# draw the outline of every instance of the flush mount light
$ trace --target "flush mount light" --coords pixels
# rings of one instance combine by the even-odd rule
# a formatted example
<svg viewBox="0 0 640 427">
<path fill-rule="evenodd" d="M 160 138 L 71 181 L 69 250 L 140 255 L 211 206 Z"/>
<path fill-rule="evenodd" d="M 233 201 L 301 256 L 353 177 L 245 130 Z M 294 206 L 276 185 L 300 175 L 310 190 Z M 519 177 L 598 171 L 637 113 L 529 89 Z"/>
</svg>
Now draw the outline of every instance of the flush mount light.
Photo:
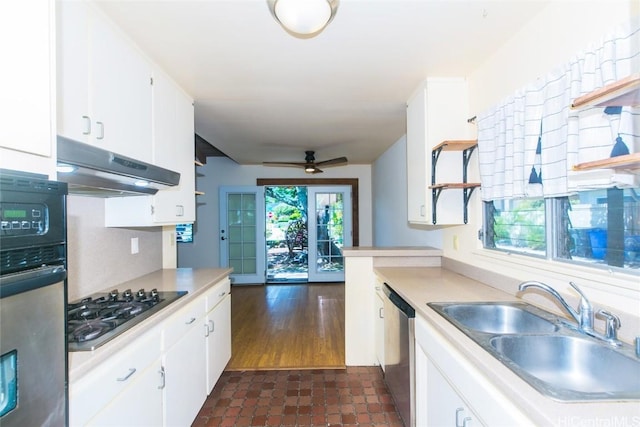
<svg viewBox="0 0 640 427">
<path fill-rule="evenodd" d="M 288 32 L 292 35 L 299 38 L 310 38 L 319 34 L 334 18 L 339 4 L 339 0 L 267 0 L 268 6 L 270 11 L 278 23 Z"/>
<path fill-rule="evenodd" d="M 149 182 L 144 180 L 139 180 L 134 182 L 134 185 L 138 187 L 145 187 L 149 186 Z"/>
</svg>

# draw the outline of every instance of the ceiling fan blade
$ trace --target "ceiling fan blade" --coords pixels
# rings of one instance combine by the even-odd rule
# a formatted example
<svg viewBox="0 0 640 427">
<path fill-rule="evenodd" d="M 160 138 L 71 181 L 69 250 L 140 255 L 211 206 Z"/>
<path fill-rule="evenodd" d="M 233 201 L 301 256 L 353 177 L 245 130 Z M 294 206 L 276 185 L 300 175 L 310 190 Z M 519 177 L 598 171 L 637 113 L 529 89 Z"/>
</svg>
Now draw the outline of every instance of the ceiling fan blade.
<svg viewBox="0 0 640 427">
<path fill-rule="evenodd" d="M 305 162 L 263 162 L 262 164 L 265 166 L 285 166 L 300 167 L 304 167 L 308 164 Z"/>
<path fill-rule="evenodd" d="M 314 174 L 323 173 L 323 170 L 319 169 L 316 167 L 315 167 L 313 172 L 311 173 Z"/>
<path fill-rule="evenodd" d="M 317 166 L 334 166 L 346 164 L 348 163 L 348 159 L 345 157 L 338 157 L 340 158 L 336 158 L 319 162 L 316 163 Z"/>
</svg>

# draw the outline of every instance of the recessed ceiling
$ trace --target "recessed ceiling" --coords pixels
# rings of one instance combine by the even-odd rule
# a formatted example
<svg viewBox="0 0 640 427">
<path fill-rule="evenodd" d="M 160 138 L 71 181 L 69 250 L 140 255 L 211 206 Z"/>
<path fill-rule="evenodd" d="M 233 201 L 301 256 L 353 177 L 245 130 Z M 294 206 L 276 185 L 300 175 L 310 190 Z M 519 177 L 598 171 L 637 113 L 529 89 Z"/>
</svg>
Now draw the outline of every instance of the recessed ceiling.
<svg viewBox="0 0 640 427">
<path fill-rule="evenodd" d="M 305 150 L 314 150 L 318 160 L 346 155 L 352 164 L 370 164 L 405 133 L 405 103 L 418 84 L 428 76 L 467 76 L 548 3 L 536 0 L 341 0 L 336 17 L 320 35 L 311 39 L 298 39 L 286 33 L 273 19 L 264 0 L 126 0 L 98 0 L 98 4 L 136 43 L 195 99 L 195 132 L 237 162 L 243 164 L 258 164 L 264 161 L 303 161 Z"/>
</svg>

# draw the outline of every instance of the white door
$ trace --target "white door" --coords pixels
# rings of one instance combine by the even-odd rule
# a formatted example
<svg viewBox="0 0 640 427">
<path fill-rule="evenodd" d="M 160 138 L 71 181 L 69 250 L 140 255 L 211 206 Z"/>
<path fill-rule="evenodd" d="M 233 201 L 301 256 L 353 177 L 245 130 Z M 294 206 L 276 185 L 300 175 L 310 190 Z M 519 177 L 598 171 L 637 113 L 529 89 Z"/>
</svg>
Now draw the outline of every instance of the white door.
<svg viewBox="0 0 640 427">
<path fill-rule="evenodd" d="M 309 187 L 308 189 L 309 216 L 308 221 L 309 263 L 308 276 L 308 282 L 344 282 L 344 258 L 342 252 L 343 247 L 352 245 L 351 186 Z"/>
<path fill-rule="evenodd" d="M 234 270 L 230 277 L 233 284 L 258 284 L 265 283 L 265 259 L 266 255 L 264 187 L 241 186 L 237 187 L 220 187 L 220 266 L 225 267 L 232 267 Z"/>
</svg>

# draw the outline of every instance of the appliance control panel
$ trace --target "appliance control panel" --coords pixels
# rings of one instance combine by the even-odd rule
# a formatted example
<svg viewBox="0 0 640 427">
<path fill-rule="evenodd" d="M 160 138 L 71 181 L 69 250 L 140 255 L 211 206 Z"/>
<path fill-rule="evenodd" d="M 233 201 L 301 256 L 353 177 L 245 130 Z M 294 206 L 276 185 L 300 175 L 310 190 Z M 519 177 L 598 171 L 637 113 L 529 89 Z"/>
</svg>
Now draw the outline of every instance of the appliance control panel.
<svg viewBox="0 0 640 427">
<path fill-rule="evenodd" d="M 8 237 L 13 236 L 18 236 L 41 235 L 46 234 L 48 226 L 48 210 L 46 205 L 38 203 L 22 203 L 0 202 L 0 235 Z"/>
</svg>

